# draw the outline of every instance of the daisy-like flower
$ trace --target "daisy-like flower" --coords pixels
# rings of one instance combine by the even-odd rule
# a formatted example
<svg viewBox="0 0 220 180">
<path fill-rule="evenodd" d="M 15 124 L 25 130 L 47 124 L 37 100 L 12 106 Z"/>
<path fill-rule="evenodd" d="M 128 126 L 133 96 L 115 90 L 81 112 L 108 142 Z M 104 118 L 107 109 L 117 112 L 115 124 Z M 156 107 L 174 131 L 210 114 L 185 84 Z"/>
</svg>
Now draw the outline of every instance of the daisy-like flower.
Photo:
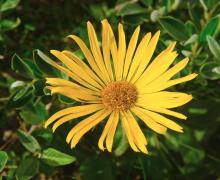
<svg viewBox="0 0 220 180">
<path fill-rule="evenodd" d="M 52 130 L 55 131 L 57 127 L 68 121 L 82 117 L 87 116 L 70 130 L 65 141 L 73 148 L 87 132 L 100 123 L 106 123 L 97 145 L 102 151 L 106 148 L 110 153 L 112 150 L 113 140 L 118 124 L 121 123 L 131 148 L 136 152 L 148 153 L 146 146 L 148 141 L 139 126 L 136 117 L 142 120 L 151 129 L 160 134 L 163 134 L 169 129 L 179 132 L 183 132 L 182 127 L 163 115 L 173 116 L 182 119 L 187 119 L 183 114 L 170 110 L 171 109 L 182 105 L 188 102 L 192 99 L 191 95 L 179 92 L 172 92 L 165 90 L 174 85 L 191 80 L 197 76 L 197 74 L 192 74 L 176 79 L 171 78 L 186 66 L 189 60 L 188 58 L 183 59 L 174 66 L 170 67 L 173 62 L 178 55 L 174 50 L 175 42 L 171 44 L 150 62 L 158 41 L 160 32 L 156 32 L 153 36 L 149 31 L 138 44 L 138 38 L 140 30 L 140 25 L 136 28 L 127 45 L 123 25 L 119 23 L 118 28 L 118 41 L 116 41 L 113 31 L 107 20 L 102 20 L 102 40 L 100 48 L 94 27 L 89 21 L 87 24 L 88 34 L 90 45 L 90 50 L 80 38 L 74 35 L 68 36 L 77 44 L 84 54 L 86 62 L 85 62 L 73 53 L 69 51 L 63 51 L 51 50 L 51 53 L 66 66 L 61 66 L 53 61 L 49 61 L 50 64 L 68 76 L 71 80 L 56 78 L 46 78 L 47 86 L 52 94 L 57 93 L 68 97 L 80 103 L 80 105 L 64 109 L 54 114 L 46 121 L 45 126 L 46 127 L 53 123 Z"/>
</svg>

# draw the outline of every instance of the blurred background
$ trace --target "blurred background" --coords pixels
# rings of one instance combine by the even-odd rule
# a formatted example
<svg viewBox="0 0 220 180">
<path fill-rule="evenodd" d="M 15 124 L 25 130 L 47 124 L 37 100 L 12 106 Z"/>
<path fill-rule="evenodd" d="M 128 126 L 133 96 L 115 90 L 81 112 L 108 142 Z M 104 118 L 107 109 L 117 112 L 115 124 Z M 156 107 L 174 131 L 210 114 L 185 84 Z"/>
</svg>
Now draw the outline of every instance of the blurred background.
<svg viewBox="0 0 220 180">
<path fill-rule="evenodd" d="M 19 0 L 0 0 L 0 179 L 14 180 L 33 179 L 67 180 L 71 179 L 94 180 L 103 179 L 107 180 L 120 179 L 136 180 L 179 179 L 220 179 L 220 32 L 220 0 L 154 0 L 111 0 L 107 1 L 97 0 Z M 101 31 L 100 21 L 104 18 L 108 19 L 117 33 L 117 22 L 123 22 L 125 30 L 127 42 L 137 25 L 141 25 L 141 36 L 150 31 L 154 34 L 157 30 L 161 30 L 161 35 L 155 55 L 165 48 L 172 41 L 177 41 L 176 49 L 179 55 L 175 63 L 187 56 L 191 59 L 189 65 L 177 76 L 183 76 L 194 72 L 199 73 L 199 77 L 190 82 L 178 85 L 171 89 L 193 94 L 194 100 L 190 103 L 176 110 L 185 113 L 188 117 L 187 121 L 175 121 L 184 127 L 184 134 L 179 134 L 170 131 L 164 136 L 158 135 L 144 126 L 141 127 L 148 138 L 149 143 L 148 148 L 151 154 L 147 155 L 132 152 L 122 131 L 118 128 L 112 153 L 102 152 L 96 146 L 104 124 L 100 125 L 82 139 L 75 149 L 71 150 L 65 141 L 66 134 L 73 125 L 67 123 L 58 129 L 54 134 L 48 129 L 43 128 L 44 121 L 52 114 L 60 109 L 70 106 L 76 102 L 61 96 L 51 96 L 44 90 L 45 84 L 44 78 L 48 76 L 56 77 L 61 75 L 38 56 L 36 48 L 49 56 L 49 49 L 55 49 L 60 50 L 67 49 L 71 50 L 81 57 L 82 55 L 77 46 L 65 38 L 68 34 L 76 34 L 88 43 L 86 23 L 89 19 L 94 25 L 99 35 Z"/>
</svg>

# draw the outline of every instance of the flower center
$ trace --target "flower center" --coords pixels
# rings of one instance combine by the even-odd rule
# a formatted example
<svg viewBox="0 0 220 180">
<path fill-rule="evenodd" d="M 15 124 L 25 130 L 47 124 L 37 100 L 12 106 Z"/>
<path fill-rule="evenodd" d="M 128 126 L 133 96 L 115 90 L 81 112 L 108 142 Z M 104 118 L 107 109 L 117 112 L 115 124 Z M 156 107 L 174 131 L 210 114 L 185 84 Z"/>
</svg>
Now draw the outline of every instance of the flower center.
<svg viewBox="0 0 220 180">
<path fill-rule="evenodd" d="M 127 110 L 131 108 L 133 106 L 137 99 L 137 91 L 134 85 L 129 83 L 130 82 L 122 81 L 116 81 L 118 82 L 113 82 L 109 84 L 103 89 L 101 93 L 102 101 L 105 107 L 110 110 L 112 111 L 116 111 Z"/>
</svg>

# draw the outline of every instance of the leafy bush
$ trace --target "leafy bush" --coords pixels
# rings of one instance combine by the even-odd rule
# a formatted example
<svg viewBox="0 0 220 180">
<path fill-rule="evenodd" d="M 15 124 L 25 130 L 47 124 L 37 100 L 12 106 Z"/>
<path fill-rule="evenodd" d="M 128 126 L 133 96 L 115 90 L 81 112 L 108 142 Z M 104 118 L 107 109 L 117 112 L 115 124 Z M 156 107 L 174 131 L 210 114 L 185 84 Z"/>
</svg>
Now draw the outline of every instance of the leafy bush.
<svg viewBox="0 0 220 180">
<path fill-rule="evenodd" d="M 219 124 L 220 118 L 219 110 L 220 100 L 220 2 L 216 0 L 185 1 L 175 0 L 142 0 L 128 1 L 124 0 L 98 1 L 70 1 L 56 0 L 52 2 L 44 0 L 40 1 L 34 0 L 1 0 L 0 5 L 0 118 L 0 177 L 4 179 L 42 179 L 51 177 L 53 179 L 175 179 L 218 179 L 220 175 L 220 152 L 219 140 L 220 128 Z M 161 52 L 171 41 L 177 41 L 177 49 L 179 56 L 175 63 L 186 56 L 190 58 L 190 64 L 177 76 L 183 76 L 196 71 L 200 76 L 190 83 L 178 85 L 173 89 L 193 94 L 194 100 L 178 110 L 187 114 L 188 120 L 180 124 L 184 127 L 184 134 L 169 132 L 164 136 L 158 135 L 147 129 L 143 128 L 149 142 L 150 155 L 138 154 L 131 151 L 122 131 L 117 132 L 112 153 L 103 152 L 97 149 L 97 138 L 101 134 L 102 125 L 97 127 L 93 132 L 82 139 L 76 148 L 70 149 L 65 142 L 65 137 L 72 124 L 65 124 L 53 134 L 49 129 L 43 128 L 45 120 L 52 114 L 58 110 L 73 105 L 74 101 L 60 95 L 51 97 L 45 89 L 45 77 L 51 76 L 55 77 L 63 75 L 47 63 L 49 57 L 48 53 L 49 49 L 68 49 L 81 56 L 79 49 L 63 37 L 72 34 L 76 34 L 88 40 L 86 29 L 86 21 L 90 20 L 96 25 L 97 31 L 100 31 L 100 20 L 108 18 L 116 32 L 118 22 L 123 22 L 125 28 L 126 36 L 129 38 L 135 27 L 141 25 L 141 37 L 147 32 L 155 32 L 160 28 L 161 36 L 155 53 Z"/>
</svg>

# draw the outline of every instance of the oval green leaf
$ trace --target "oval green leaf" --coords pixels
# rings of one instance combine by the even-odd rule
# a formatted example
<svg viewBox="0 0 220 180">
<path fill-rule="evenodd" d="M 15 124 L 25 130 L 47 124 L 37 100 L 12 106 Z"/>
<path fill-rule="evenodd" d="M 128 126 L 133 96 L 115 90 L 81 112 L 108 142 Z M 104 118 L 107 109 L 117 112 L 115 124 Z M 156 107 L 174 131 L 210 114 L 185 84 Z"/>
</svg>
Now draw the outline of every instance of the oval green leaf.
<svg viewBox="0 0 220 180">
<path fill-rule="evenodd" d="M 208 43 L 208 45 L 211 52 L 216 59 L 220 61 L 220 46 L 215 39 L 210 36 L 207 37 Z"/>
<path fill-rule="evenodd" d="M 169 17 L 164 17 L 160 18 L 159 22 L 161 25 L 166 31 L 170 36 L 179 41 L 185 41 L 189 39 L 190 37 L 189 33 L 183 22 L 179 21 L 181 20 L 176 19 L 173 17 L 167 16 Z"/>
<path fill-rule="evenodd" d="M 30 179 L 38 173 L 39 169 L 39 160 L 36 158 L 32 157 L 28 157 L 28 158 L 23 159 L 16 170 L 16 176 L 18 180 L 25 180 Z"/>
<path fill-rule="evenodd" d="M 38 142 L 33 136 L 28 134 L 25 132 L 21 130 L 18 130 L 17 133 L 19 139 L 23 146 L 28 150 L 33 153 L 41 150 L 41 148 Z"/>
<path fill-rule="evenodd" d="M 4 168 L 7 162 L 8 158 L 8 156 L 6 152 L 2 151 L 0 151 L 0 171 L 1 173 Z"/>
<path fill-rule="evenodd" d="M 69 164 L 75 161 L 77 159 L 74 157 L 59 151 L 53 148 L 49 148 L 44 150 L 43 151 L 42 156 L 41 158 L 43 162 L 51 166 L 60 166 Z"/>
</svg>

